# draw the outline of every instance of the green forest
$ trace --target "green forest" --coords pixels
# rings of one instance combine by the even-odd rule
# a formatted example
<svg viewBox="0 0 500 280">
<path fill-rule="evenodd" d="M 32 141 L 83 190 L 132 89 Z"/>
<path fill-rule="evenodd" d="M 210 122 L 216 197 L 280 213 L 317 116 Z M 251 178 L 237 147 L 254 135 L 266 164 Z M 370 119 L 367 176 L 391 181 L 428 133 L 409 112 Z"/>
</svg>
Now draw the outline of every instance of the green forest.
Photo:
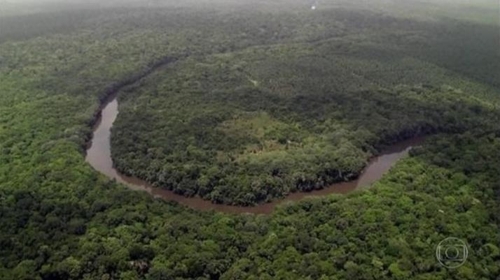
<svg viewBox="0 0 500 280">
<path fill-rule="evenodd" d="M 112 1 L 97 8 L 93 2 L 27 6 L 9 1 L 0 12 L 0 279 L 426 279 L 497 279 L 500 275 L 500 62 L 497 2 L 404 1 L 319 1 L 315 11 L 307 1 L 190 1 L 180 3 L 152 1 L 148 4 Z M 236 214 L 198 210 L 131 190 L 99 173 L 85 161 L 85 151 L 104 102 L 118 89 L 119 114 L 111 133 L 112 160 L 119 171 L 188 197 L 198 196 L 214 203 L 248 206 L 266 203 L 294 193 L 326 188 L 334 182 L 354 180 L 372 157 L 392 144 L 425 135 L 423 145 L 415 147 L 371 188 L 342 195 L 335 194 L 282 204 L 270 215 Z M 449 236 L 466 241 L 469 253 L 464 265 L 454 269 L 442 266 L 436 258 L 436 245 Z"/>
</svg>

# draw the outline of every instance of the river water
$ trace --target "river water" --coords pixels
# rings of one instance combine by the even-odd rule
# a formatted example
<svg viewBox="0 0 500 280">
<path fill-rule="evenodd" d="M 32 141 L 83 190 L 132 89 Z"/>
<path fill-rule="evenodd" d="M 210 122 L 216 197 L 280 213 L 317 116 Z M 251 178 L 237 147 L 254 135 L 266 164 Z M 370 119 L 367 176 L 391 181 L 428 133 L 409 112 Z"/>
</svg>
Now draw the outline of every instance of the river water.
<svg viewBox="0 0 500 280">
<path fill-rule="evenodd" d="M 357 180 L 333 184 L 330 187 L 319 190 L 308 192 L 298 192 L 289 194 L 285 199 L 278 199 L 273 202 L 249 207 L 214 204 L 209 201 L 196 197 L 189 198 L 175 193 L 171 191 L 152 187 L 151 185 L 144 181 L 139 179 L 122 175 L 113 167 L 113 162 L 111 156 L 110 138 L 112 125 L 118 114 L 118 102 L 116 97 L 115 97 L 104 106 L 101 112 L 101 118 L 96 124 L 91 142 L 87 150 L 86 161 L 95 169 L 108 177 L 126 185 L 131 189 L 141 191 L 145 191 L 157 198 L 161 198 L 170 201 L 175 201 L 183 205 L 200 210 L 212 210 L 229 213 L 244 213 L 267 214 L 272 212 L 277 205 L 289 201 L 297 201 L 309 196 L 322 196 L 335 193 L 345 194 L 361 188 L 367 187 L 382 177 L 398 160 L 407 155 L 412 146 L 419 145 L 423 139 L 419 138 L 400 142 L 390 147 L 377 157 L 372 158 L 367 166 Z"/>
</svg>

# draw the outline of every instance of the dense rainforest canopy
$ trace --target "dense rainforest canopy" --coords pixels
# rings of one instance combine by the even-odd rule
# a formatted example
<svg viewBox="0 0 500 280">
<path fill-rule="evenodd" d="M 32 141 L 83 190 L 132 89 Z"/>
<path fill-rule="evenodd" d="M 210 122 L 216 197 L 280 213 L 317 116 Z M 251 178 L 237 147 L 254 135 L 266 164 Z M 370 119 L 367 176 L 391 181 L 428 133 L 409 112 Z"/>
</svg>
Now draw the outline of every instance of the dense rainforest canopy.
<svg viewBox="0 0 500 280">
<path fill-rule="evenodd" d="M 0 259 L 0 279 L 496 279 L 500 274 L 500 127 L 500 58 L 495 6 L 484 1 L 471 6 L 462 3 L 446 4 L 390 1 L 390 4 L 322 1 L 314 12 L 304 1 L 278 1 L 207 4 L 150 2 L 148 7 L 137 5 L 94 9 L 90 6 L 67 12 L 63 6 L 18 10 L 10 2 L 0 13 Z M 271 215 L 239 215 L 211 212 L 201 212 L 130 190 L 93 170 L 83 158 L 100 105 L 112 89 L 141 75 L 164 58 L 176 60 L 119 92 L 120 112 L 112 133 L 113 160 L 120 171 L 188 196 L 197 195 L 218 203 L 245 205 L 264 203 L 292 192 L 326 187 L 332 182 L 354 178 L 372 155 L 379 153 L 384 146 L 416 136 L 431 135 L 370 189 L 343 195 L 330 195 L 282 205 Z M 434 256 L 437 244 L 450 235 L 466 241 L 470 249 L 466 263 L 455 270 L 441 266 Z"/>
</svg>

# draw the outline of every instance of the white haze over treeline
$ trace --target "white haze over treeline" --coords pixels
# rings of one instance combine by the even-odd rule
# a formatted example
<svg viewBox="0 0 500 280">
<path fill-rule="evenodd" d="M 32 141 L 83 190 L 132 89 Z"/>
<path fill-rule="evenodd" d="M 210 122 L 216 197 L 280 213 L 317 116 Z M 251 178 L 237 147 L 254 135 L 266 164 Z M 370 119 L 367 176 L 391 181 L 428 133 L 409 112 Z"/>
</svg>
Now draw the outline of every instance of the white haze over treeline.
<svg viewBox="0 0 500 280">
<path fill-rule="evenodd" d="M 105 1 L 101 0 L 0 0 L 0 11 L 7 7 L 20 9 L 33 8 L 39 9 L 44 8 L 54 8 L 89 7 L 125 7 L 130 6 L 134 7 L 163 6 L 175 6 L 194 7 L 198 5 L 204 6 L 209 5 L 257 6 L 261 5 L 266 6 L 280 5 L 285 9 L 291 6 L 301 6 L 303 5 L 310 6 L 316 3 L 319 6 L 325 5 L 326 6 L 350 4 L 363 6 L 382 5 L 441 5 L 459 5 L 483 7 L 492 7 L 500 5 L 498 0 L 316 0 L 221 0 L 109 0 Z"/>
<path fill-rule="evenodd" d="M 88 10 L 97 9 L 101 10 L 121 8 L 191 8 L 205 10 L 226 10 L 230 12 L 241 10 L 255 10 L 269 12 L 294 12 L 305 11 L 318 12 L 332 8 L 361 9 L 398 16 L 416 18 L 434 19 L 440 17 L 459 18 L 489 24 L 500 25 L 500 0 L 0 0 L 0 17 L 36 14 L 50 12 Z"/>
</svg>

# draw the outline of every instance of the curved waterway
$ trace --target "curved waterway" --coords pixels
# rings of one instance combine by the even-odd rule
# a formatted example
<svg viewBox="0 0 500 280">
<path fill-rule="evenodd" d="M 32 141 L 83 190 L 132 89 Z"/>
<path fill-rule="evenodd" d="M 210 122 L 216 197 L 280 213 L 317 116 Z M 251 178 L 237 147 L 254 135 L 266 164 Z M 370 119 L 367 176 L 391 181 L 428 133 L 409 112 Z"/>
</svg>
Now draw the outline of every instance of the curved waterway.
<svg viewBox="0 0 500 280">
<path fill-rule="evenodd" d="M 247 213 L 264 214 L 271 213 L 277 205 L 287 201 L 297 201 L 309 196 L 323 196 L 328 194 L 337 193 L 344 194 L 370 185 L 381 178 L 398 160 L 407 155 L 411 147 L 421 143 L 422 139 L 418 138 L 398 143 L 390 147 L 377 157 L 373 157 L 358 179 L 353 181 L 337 183 L 323 189 L 309 192 L 298 192 L 289 194 L 286 198 L 273 201 L 273 202 L 250 207 L 215 204 L 197 197 L 187 197 L 176 194 L 172 191 L 152 187 L 151 185 L 144 181 L 137 178 L 125 176 L 121 174 L 114 168 L 111 156 L 110 136 L 112 126 L 119 112 L 117 99 L 115 97 L 102 108 L 100 120 L 96 124 L 91 142 L 87 151 L 86 160 L 93 168 L 112 179 L 124 184 L 131 189 L 141 191 L 145 191 L 157 198 L 161 198 L 170 201 L 174 201 L 192 208 L 200 210 L 212 210 L 231 213 Z"/>
</svg>

